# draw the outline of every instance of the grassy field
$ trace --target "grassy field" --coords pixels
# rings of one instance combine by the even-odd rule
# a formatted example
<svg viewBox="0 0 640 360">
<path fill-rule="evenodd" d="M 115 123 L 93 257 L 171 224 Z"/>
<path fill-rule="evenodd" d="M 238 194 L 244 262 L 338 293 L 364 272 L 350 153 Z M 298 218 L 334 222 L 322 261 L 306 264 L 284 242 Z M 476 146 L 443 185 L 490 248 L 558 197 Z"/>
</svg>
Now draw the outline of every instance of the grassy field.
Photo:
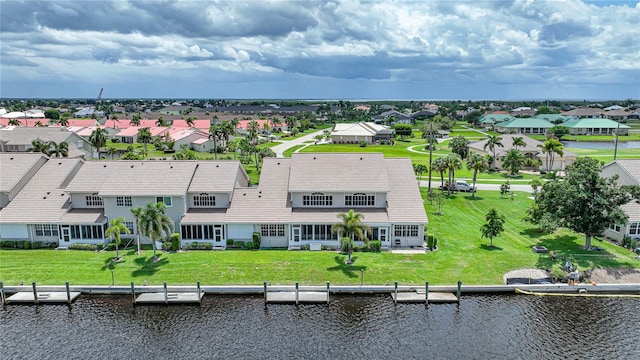
<svg viewBox="0 0 640 360">
<path fill-rule="evenodd" d="M 173 253 L 160 253 L 160 262 L 150 262 L 151 250 L 146 250 L 140 258 L 131 250 L 121 250 L 122 262 L 115 264 L 111 262 L 114 252 L 100 252 L 41 250 L 0 250 L 0 278 L 6 285 L 27 284 L 33 281 L 42 284 L 62 284 L 66 281 L 76 284 L 111 284 L 111 270 L 114 270 L 115 284 L 126 285 L 132 281 L 139 283 L 160 284 L 165 281 L 171 284 L 193 284 L 197 281 L 207 284 L 261 284 L 264 280 L 276 284 L 322 284 L 329 280 L 333 284 L 359 284 L 362 269 L 365 284 L 423 284 L 427 279 L 432 284 L 455 284 L 459 279 L 466 284 L 500 284 L 504 273 L 517 268 L 542 268 L 560 272 L 566 256 L 582 270 L 595 267 L 639 267 L 640 263 L 631 252 L 606 242 L 595 241 L 594 245 L 604 248 L 599 252 L 588 252 L 580 249 L 585 237 L 565 230 L 549 235 L 538 234 L 534 228 L 520 220 L 531 201 L 526 193 L 517 193 L 513 201 L 500 197 L 497 192 L 479 191 L 477 200 L 471 199 L 469 194 L 459 194 L 446 199 L 442 215 L 435 215 L 433 207 L 427 203 L 427 210 L 430 221 L 428 234 L 438 239 L 438 251 L 416 255 L 402 255 L 389 253 L 354 253 L 355 265 L 345 266 L 346 255 L 328 251 L 321 252 L 274 250 L 258 250 L 196 251 Z M 480 227 L 484 221 L 484 216 L 490 207 L 496 207 L 507 219 L 505 233 L 494 240 L 495 249 L 488 247 L 489 241 L 480 237 Z M 559 254 L 559 259 L 553 262 L 549 255 L 532 253 L 531 245 L 542 244 Z"/>
</svg>

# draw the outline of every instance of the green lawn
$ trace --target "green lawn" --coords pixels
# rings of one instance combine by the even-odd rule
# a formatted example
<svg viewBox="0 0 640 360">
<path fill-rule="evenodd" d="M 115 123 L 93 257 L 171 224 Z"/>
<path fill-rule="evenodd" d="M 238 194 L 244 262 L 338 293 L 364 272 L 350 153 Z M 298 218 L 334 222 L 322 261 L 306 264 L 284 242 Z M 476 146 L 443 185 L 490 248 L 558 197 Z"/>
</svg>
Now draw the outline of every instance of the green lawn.
<svg viewBox="0 0 640 360">
<path fill-rule="evenodd" d="M 639 267 L 640 263 L 630 251 L 605 242 L 595 241 L 595 245 L 604 248 L 599 252 L 587 252 L 579 249 L 585 237 L 563 230 L 551 235 L 539 235 L 530 225 L 520 221 L 531 201 L 526 193 L 517 193 L 513 201 L 500 197 L 497 192 L 480 191 L 476 200 L 471 199 L 469 194 L 457 194 L 446 200 L 443 210 L 444 215 L 435 215 L 432 206 L 426 205 L 430 223 L 428 233 L 438 239 L 438 251 L 415 255 L 399 255 L 388 252 L 378 253 L 354 253 L 355 265 L 345 266 L 346 256 L 331 251 L 313 252 L 308 251 L 258 250 L 196 251 L 160 254 L 160 262 L 150 263 L 151 251 L 147 249 L 140 258 L 131 250 L 120 251 L 125 260 L 116 264 L 110 262 L 115 252 L 100 252 L 41 250 L 0 250 L 0 280 L 7 285 L 36 282 L 42 284 L 62 284 L 66 281 L 76 284 L 111 284 L 111 269 L 114 269 L 115 284 L 126 285 L 133 281 L 140 284 L 146 281 L 150 284 L 193 284 L 197 281 L 207 284 L 261 284 L 265 280 L 275 284 L 324 284 L 327 280 L 334 284 L 359 284 L 362 269 L 366 284 L 393 284 L 394 280 L 402 284 L 423 284 L 427 279 L 432 284 L 455 284 L 459 279 L 466 284 L 502 284 L 502 275 L 510 270 L 527 267 L 538 267 L 559 272 L 564 262 L 560 259 L 569 255 L 581 270 L 596 266 L 609 267 Z M 500 213 L 507 216 L 506 232 L 500 237 L 493 240 L 498 249 L 488 249 L 489 240 L 480 238 L 480 228 L 487 210 L 496 207 Z M 531 245 L 542 244 L 559 254 L 559 259 L 553 263 L 548 254 L 536 254 L 531 251 Z"/>
</svg>

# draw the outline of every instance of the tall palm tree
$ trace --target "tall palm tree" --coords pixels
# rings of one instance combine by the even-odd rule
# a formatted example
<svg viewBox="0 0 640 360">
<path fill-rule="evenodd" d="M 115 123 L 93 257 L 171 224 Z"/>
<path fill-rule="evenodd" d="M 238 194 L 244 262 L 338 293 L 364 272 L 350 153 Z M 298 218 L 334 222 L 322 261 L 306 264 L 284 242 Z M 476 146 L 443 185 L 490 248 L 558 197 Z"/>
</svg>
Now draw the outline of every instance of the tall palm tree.
<svg viewBox="0 0 640 360">
<path fill-rule="evenodd" d="M 526 144 L 523 137 L 513 137 L 513 138 L 512 146 L 516 149 L 518 149 L 520 147 L 524 148 L 525 146 L 526 148 Z"/>
<path fill-rule="evenodd" d="M 57 124 L 61 126 L 66 127 L 69 125 L 69 121 L 68 118 L 64 117 L 61 117 L 61 118 L 57 120 Z"/>
<path fill-rule="evenodd" d="M 120 261 L 119 252 L 119 246 L 118 248 L 120 242 L 121 234 L 131 234 L 130 230 L 126 227 L 125 222 L 125 217 L 118 217 L 110 220 L 109 225 L 104 234 L 109 237 L 115 243 L 116 251 L 116 256 L 112 261 Z"/>
<path fill-rule="evenodd" d="M 112 160 L 114 160 L 114 157 L 118 152 L 117 148 L 116 148 L 112 146 L 106 149 L 106 153 L 111 156 Z"/>
<path fill-rule="evenodd" d="M 296 126 L 297 121 L 295 117 L 289 116 L 285 118 L 285 123 L 289 132 Z"/>
<path fill-rule="evenodd" d="M 134 217 L 135 219 L 136 232 L 137 250 L 137 254 L 140 255 L 141 249 L 140 243 L 141 227 L 141 220 L 144 213 L 144 209 L 139 207 L 135 208 L 132 208 L 130 211 Z"/>
<path fill-rule="evenodd" d="M 252 143 L 255 144 L 258 137 L 259 132 L 260 128 L 259 124 L 256 120 L 252 120 L 248 123 L 247 128 L 247 135 Z"/>
<path fill-rule="evenodd" d="M 152 203 L 147 204 L 140 219 L 142 234 L 150 238 L 152 242 L 153 250 L 153 254 L 152 261 L 156 262 L 158 260 L 157 255 L 157 248 L 155 242 L 161 240 L 164 234 L 169 235 L 172 231 L 173 233 L 174 225 L 173 221 L 165 214 L 166 206 L 162 201 L 154 204 Z"/>
<path fill-rule="evenodd" d="M 485 151 L 488 147 L 493 154 L 492 160 L 492 168 L 495 169 L 496 165 L 496 147 L 498 147 L 503 148 L 504 146 L 501 141 L 503 141 L 501 137 L 497 135 L 489 135 L 488 139 L 484 146 Z"/>
<path fill-rule="evenodd" d="M 478 172 L 488 170 L 488 162 L 485 156 L 477 153 L 471 153 L 467 159 L 467 170 L 473 170 L 473 177 L 472 186 L 475 190 L 477 177 Z M 475 198 L 475 191 L 472 192 L 472 197 Z"/>
<path fill-rule="evenodd" d="M 19 120 L 15 118 L 9 120 L 8 125 L 13 126 L 19 126 L 21 124 Z"/>
<path fill-rule="evenodd" d="M 186 125 L 189 127 L 193 127 L 194 123 L 195 117 L 188 117 L 185 121 Z"/>
<path fill-rule="evenodd" d="M 432 120 L 429 124 L 423 127 L 423 132 L 422 137 L 425 138 L 429 147 L 429 169 L 433 168 L 432 167 L 432 154 L 436 141 L 436 130 L 435 125 Z M 431 182 L 432 176 L 431 170 L 429 170 L 428 192 L 431 192 Z"/>
<path fill-rule="evenodd" d="M 145 152 L 147 151 L 147 144 L 153 141 L 152 135 L 149 128 L 148 127 L 144 127 L 144 128 L 139 129 L 137 135 L 137 141 L 141 143 L 143 143 Z"/>
<path fill-rule="evenodd" d="M 163 127 L 167 126 L 166 120 L 165 120 L 161 115 L 157 120 L 155 124 L 159 127 Z"/>
<path fill-rule="evenodd" d="M 546 170 L 549 171 L 553 169 L 555 153 L 562 157 L 564 153 L 563 151 L 564 147 L 562 143 L 556 138 L 550 138 L 545 140 L 544 144 L 538 146 L 546 156 L 545 163 L 546 161 Z"/>
<path fill-rule="evenodd" d="M 68 143 L 64 142 L 64 141 L 59 143 L 59 144 L 54 141 L 50 141 L 48 145 L 52 148 L 49 150 L 49 156 L 54 155 L 56 156 L 54 157 L 68 157 L 69 151 Z"/>
<path fill-rule="evenodd" d="M 448 188 L 449 194 L 453 188 L 453 185 L 455 185 L 455 171 L 462 168 L 462 161 L 461 157 L 457 154 L 449 154 L 445 159 L 447 165 L 448 173 L 448 178 L 450 186 Z"/>
<path fill-rule="evenodd" d="M 106 145 L 107 141 L 107 133 L 105 129 L 97 127 L 91 134 L 89 138 L 89 142 L 95 147 L 96 147 L 98 155 L 98 159 L 100 159 L 100 148 L 104 147 Z"/>
<path fill-rule="evenodd" d="M 444 172 L 447 171 L 448 167 L 447 161 L 446 161 L 445 157 L 439 157 L 434 160 L 431 166 L 431 169 L 436 171 L 440 173 L 441 181 L 441 187 L 444 187 Z"/>
<path fill-rule="evenodd" d="M 519 150 L 515 149 L 510 149 L 502 158 L 502 167 L 509 170 L 509 175 L 515 175 L 524 167 L 525 161 L 525 157 Z"/>
<path fill-rule="evenodd" d="M 141 122 L 141 117 L 140 113 L 136 113 L 138 114 L 133 115 L 132 119 L 130 121 L 130 125 L 133 126 L 140 126 Z M 115 127 L 115 123 L 114 121 L 114 125 Z"/>
<path fill-rule="evenodd" d="M 367 244 L 368 244 L 368 240 L 365 235 L 365 231 L 371 231 L 370 227 L 362 223 L 364 217 L 361 213 L 357 213 L 352 209 L 345 213 L 341 213 L 336 216 L 343 221 L 332 225 L 331 230 L 333 234 L 338 234 L 344 238 L 348 238 L 348 259 L 346 263 L 349 265 L 354 263 L 351 258 L 353 239 L 356 236 Z"/>
</svg>

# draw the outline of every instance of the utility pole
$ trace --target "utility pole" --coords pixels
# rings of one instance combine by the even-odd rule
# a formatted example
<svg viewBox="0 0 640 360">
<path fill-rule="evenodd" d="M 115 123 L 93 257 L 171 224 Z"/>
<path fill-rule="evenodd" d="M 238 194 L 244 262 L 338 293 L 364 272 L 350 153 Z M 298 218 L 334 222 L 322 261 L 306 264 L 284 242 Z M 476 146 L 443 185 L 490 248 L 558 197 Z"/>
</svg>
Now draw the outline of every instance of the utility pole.
<svg viewBox="0 0 640 360">
<path fill-rule="evenodd" d="M 619 133 L 619 129 L 620 123 L 621 122 L 617 121 L 617 128 L 615 132 L 614 147 L 614 159 L 612 160 L 616 161 L 617 157 L 618 139 Z"/>
</svg>

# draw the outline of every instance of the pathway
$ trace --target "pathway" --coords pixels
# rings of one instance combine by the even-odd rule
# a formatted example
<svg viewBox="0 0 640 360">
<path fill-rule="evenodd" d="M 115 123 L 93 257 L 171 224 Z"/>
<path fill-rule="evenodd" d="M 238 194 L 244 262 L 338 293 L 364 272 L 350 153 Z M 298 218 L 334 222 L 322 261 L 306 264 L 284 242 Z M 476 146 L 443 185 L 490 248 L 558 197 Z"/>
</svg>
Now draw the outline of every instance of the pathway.
<svg viewBox="0 0 640 360">
<path fill-rule="evenodd" d="M 283 152 L 293 147 L 300 145 L 304 145 L 305 142 L 309 141 L 313 141 L 315 136 L 323 134 L 324 130 L 319 130 L 319 131 L 308 134 L 295 139 L 290 140 L 282 141 L 282 143 L 271 148 L 276 154 L 276 157 L 282 158 L 284 157 Z"/>
</svg>

